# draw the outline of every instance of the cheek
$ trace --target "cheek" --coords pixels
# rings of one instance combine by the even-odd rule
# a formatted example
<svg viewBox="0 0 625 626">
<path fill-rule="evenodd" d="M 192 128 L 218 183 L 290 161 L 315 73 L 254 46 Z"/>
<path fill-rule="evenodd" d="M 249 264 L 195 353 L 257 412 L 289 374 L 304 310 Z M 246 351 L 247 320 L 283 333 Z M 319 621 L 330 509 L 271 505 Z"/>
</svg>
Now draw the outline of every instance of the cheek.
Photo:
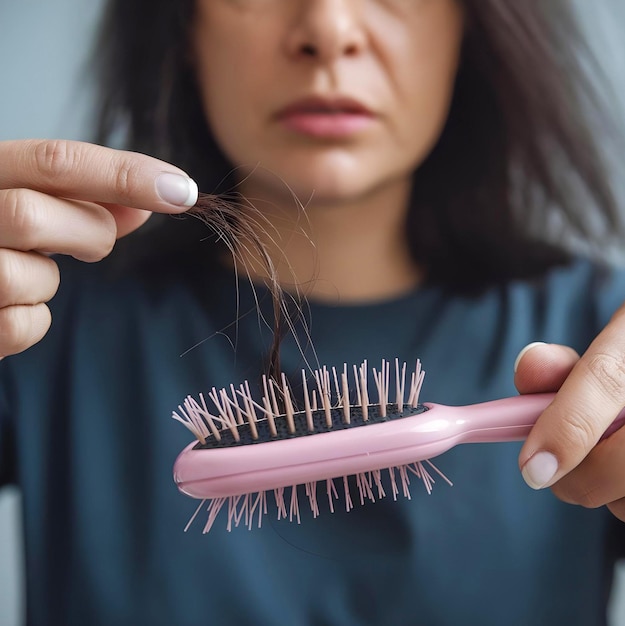
<svg viewBox="0 0 625 626">
<path fill-rule="evenodd" d="M 196 46 L 197 54 L 197 74 L 205 110 L 211 124 L 214 128 L 215 117 L 223 118 L 223 111 L 228 109 L 228 102 L 230 106 L 229 111 L 236 111 L 238 103 L 243 100 L 243 96 L 240 92 L 245 82 L 245 76 L 241 75 L 242 64 L 235 50 L 231 50 L 220 41 L 221 37 L 213 38 L 208 34 L 205 39 Z M 234 75 L 240 78 L 234 80 Z"/>
<path fill-rule="evenodd" d="M 455 81 L 455 72 L 450 72 L 447 63 L 438 69 L 434 67 L 424 68 L 420 72 L 417 68 L 410 77 L 411 81 L 410 88 L 403 92 L 407 106 L 403 109 L 407 112 L 404 121 L 404 136 L 409 135 L 420 137 L 425 145 L 425 149 L 429 150 L 438 139 L 446 122 L 453 94 Z"/>
<path fill-rule="evenodd" d="M 445 29 L 436 36 L 437 30 L 433 29 L 418 39 L 405 40 L 389 51 L 388 68 L 397 98 L 397 114 L 395 118 L 393 130 L 398 141 L 415 151 L 418 158 L 424 157 L 437 141 L 447 118 L 454 90 L 455 80 L 459 63 L 462 35 L 459 27 L 450 33 Z"/>
<path fill-rule="evenodd" d="M 267 64 L 262 52 L 268 49 L 257 37 L 249 37 L 242 33 L 251 32 L 242 27 L 241 20 L 224 20 L 214 16 L 212 20 L 208 17 L 196 25 L 195 46 L 197 75 L 207 120 L 219 143 L 224 147 L 223 139 L 234 134 L 243 134 L 250 131 L 254 123 L 254 113 L 259 110 L 259 95 L 267 90 L 262 77 Z M 211 28 L 211 24 L 219 24 L 219 28 Z"/>
</svg>

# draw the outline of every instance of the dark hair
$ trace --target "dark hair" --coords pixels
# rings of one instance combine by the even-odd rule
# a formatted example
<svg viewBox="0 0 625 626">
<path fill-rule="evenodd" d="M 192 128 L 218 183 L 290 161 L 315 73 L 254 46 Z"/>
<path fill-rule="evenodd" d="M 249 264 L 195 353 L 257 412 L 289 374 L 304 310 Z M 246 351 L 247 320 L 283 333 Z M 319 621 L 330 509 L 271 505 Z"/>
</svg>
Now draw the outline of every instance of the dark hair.
<svg viewBox="0 0 625 626">
<path fill-rule="evenodd" d="M 457 288 L 474 288 L 516 277 L 531 277 L 571 258 L 571 237 L 590 245 L 600 243 L 604 234 L 621 230 L 619 215 L 596 139 L 596 124 L 603 124 L 605 109 L 596 97 L 596 76 L 589 76 L 588 69 L 598 70 L 577 28 L 571 2 L 565 0 L 463 0 L 467 23 L 461 63 L 449 118 L 438 144 L 415 174 L 413 198 L 407 221 L 407 233 L 414 259 L 428 269 L 430 280 Z M 127 147 L 173 161 L 197 179 L 204 191 L 219 192 L 219 185 L 232 169 L 208 130 L 193 72 L 188 36 L 194 9 L 193 0 L 110 0 L 97 56 L 101 75 L 101 109 L 98 141 L 108 142 L 122 124 L 126 132 Z"/>
</svg>

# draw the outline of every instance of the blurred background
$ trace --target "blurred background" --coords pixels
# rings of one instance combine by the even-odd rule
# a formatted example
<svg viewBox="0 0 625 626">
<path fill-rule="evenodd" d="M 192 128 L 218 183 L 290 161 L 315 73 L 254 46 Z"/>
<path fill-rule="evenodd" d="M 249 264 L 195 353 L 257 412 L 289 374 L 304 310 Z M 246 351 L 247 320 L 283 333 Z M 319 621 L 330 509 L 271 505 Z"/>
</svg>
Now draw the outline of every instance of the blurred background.
<svg viewBox="0 0 625 626">
<path fill-rule="evenodd" d="M 0 0 L 0 136 L 0 140 L 34 137 L 49 138 L 91 139 L 91 124 L 92 84 L 87 61 L 92 51 L 92 42 L 104 0 L 22 0 L 15 2 Z M 625 2 L 621 0 L 570 0 L 580 11 L 592 45 L 612 85 L 612 100 L 625 129 L 625 40 L 622 35 L 625 28 Z M 0 626 L 20 626 L 23 622 L 23 578 L 19 516 L 20 496 L 14 488 L 0 490 Z M 610 626 L 623 626 L 625 622 L 625 564 L 618 569 L 610 607 Z M 619 159 L 614 165 L 616 187 L 625 189 L 620 169 L 625 167 Z M 622 201 L 625 211 L 625 190 Z"/>
</svg>

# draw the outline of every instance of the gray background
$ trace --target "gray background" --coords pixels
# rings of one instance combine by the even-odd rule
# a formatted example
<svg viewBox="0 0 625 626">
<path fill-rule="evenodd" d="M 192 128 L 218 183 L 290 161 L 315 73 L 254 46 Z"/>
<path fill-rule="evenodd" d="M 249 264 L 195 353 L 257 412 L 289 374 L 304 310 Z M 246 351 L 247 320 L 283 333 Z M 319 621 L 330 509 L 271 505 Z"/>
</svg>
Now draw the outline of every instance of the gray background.
<svg viewBox="0 0 625 626">
<path fill-rule="evenodd" d="M 18 2 L 0 0 L 0 140 L 33 137 L 85 139 L 90 138 L 90 104 L 89 75 L 85 66 L 95 26 L 101 11 L 102 0 L 22 0 Z M 603 66 L 613 81 L 615 106 L 625 121 L 625 42 L 622 35 L 625 27 L 625 2 L 621 0 L 576 0 Z M 0 491 L 0 626 L 17 626 L 22 623 L 23 577 L 20 546 L 19 495 L 13 488 Z M 611 605 L 611 626 L 625 626 L 625 566 L 619 568 Z M 614 166 L 620 183 L 619 164 Z"/>
</svg>

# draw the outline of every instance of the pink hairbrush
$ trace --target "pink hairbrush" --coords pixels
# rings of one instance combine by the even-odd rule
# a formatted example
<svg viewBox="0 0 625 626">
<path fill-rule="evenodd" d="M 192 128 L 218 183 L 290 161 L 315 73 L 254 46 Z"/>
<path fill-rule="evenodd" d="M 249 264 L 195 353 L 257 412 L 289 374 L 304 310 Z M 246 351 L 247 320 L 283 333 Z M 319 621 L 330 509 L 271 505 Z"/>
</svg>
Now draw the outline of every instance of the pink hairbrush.
<svg viewBox="0 0 625 626">
<path fill-rule="evenodd" d="M 519 396 L 472 405 L 455 407 L 418 402 L 424 373 L 418 360 L 406 390 L 406 364 L 395 363 L 394 402 L 389 403 L 390 366 L 383 360 L 380 371 L 372 369 L 378 402 L 369 402 L 367 362 L 353 369 L 356 401 L 351 405 L 347 365 L 340 374 L 324 367 L 313 372 L 313 389 L 309 393 L 306 375 L 302 372 L 304 410 L 295 410 L 292 393 L 283 374 L 280 386 L 263 378 L 263 392 L 260 404 L 253 400 L 248 383 L 219 390 L 213 388 L 208 395 L 215 408 L 211 414 L 202 394 L 197 401 L 189 395 L 172 416 L 190 429 L 198 439 L 181 452 L 174 465 L 174 479 L 180 491 L 202 501 L 188 524 L 187 529 L 208 500 L 208 518 L 203 532 L 210 530 L 220 510 L 227 504 L 229 530 L 243 521 L 250 529 L 256 518 L 259 526 L 267 509 L 266 493 L 273 489 L 280 518 L 300 519 L 297 485 L 303 485 L 313 516 L 318 516 L 317 483 L 324 480 L 331 511 L 338 496 L 335 480 L 342 484 L 347 511 L 353 507 L 347 477 L 354 474 L 361 503 L 386 496 L 382 481 L 383 472 L 387 472 L 393 499 L 401 492 L 408 498 L 411 474 L 421 480 L 429 493 L 435 480 L 428 470 L 433 470 L 447 482 L 452 484 L 429 460 L 462 443 L 506 442 L 524 439 L 542 412 L 554 398 L 552 393 Z M 620 427 L 625 419 L 625 410 L 612 424 L 604 438 Z M 285 496 L 285 489 L 290 487 L 290 497 Z"/>
</svg>

